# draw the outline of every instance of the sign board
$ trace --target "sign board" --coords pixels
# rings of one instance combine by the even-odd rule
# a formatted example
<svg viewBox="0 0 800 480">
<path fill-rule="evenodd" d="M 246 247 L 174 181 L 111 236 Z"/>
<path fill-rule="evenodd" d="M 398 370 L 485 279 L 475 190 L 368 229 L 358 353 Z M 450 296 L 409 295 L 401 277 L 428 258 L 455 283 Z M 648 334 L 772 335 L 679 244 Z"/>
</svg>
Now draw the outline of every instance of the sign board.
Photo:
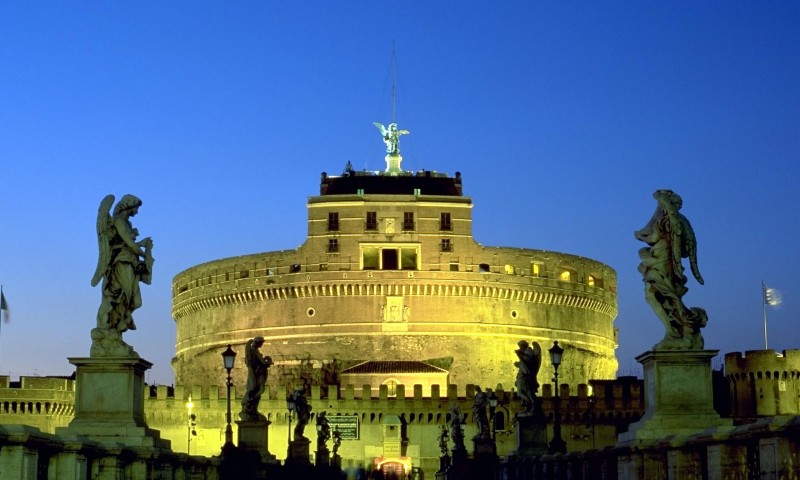
<svg viewBox="0 0 800 480">
<path fill-rule="evenodd" d="M 358 415 L 328 415 L 327 419 L 329 423 L 331 431 L 337 430 L 340 432 L 342 440 L 359 440 L 359 420 Z"/>
</svg>

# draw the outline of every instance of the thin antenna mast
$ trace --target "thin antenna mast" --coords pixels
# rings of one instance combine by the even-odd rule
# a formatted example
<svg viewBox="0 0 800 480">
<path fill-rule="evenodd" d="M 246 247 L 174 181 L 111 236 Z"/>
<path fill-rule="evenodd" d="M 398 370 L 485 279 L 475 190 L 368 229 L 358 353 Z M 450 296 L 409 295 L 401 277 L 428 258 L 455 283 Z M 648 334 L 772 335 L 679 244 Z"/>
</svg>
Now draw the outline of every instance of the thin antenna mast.
<svg viewBox="0 0 800 480">
<path fill-rule="evenodd" d="M 397 67 L 397 63 L 395 47 L 393 41 L 392 57 L 391 61 L 392 79 L 392 123 L 396 123 L 396 87 Z"/>
</svg>

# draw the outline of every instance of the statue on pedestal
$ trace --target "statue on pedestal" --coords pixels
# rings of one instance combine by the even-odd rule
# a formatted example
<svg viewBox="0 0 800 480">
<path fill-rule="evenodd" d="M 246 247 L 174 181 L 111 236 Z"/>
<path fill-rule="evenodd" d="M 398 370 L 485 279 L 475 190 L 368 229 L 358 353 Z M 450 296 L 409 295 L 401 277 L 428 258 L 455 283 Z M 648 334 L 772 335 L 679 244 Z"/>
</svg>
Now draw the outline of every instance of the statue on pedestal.
<svg viewBox="0 0 800 480">
<path fill-rule="evenodd" d="M 318 451 L 322 451 L 327 450 L 327 445 L 326 447 L 327 440 L 331 438 L 331 432 L 329 422 L 328 422 L 326 413 L 327 412 L 323 411 L 317 414 L 316 421 L 318 434 L 317 437 L 317 447 Z"/>
<path fill-rule="evenodd" d="M 399 138 L 401 135 L 411 133 L 407 130 L 398 130 L 397 123 L 390 123 L 387 127 L 380 123 L 374 121 L 374 125 L 380 130 L 387 148 L 386 151 L 389 155 L 395 156 L 399 156 L 400 152 L 399 147 Z"/>
<path fill-rule="evenodd" d="M 487 412 L 487 408 L 489 405 L 489 399 L 487 393 L 483 392 L 479 386 L 477 385 L 472 408 L 473 416 L 478 432 L 474 438 L 489 438 L 491 437 Z"/>
<path fill-rule="evenodd" d="M 303 389 L 296 389 L 290 394 L 290 398 L 294 403 L 294 410 L 297 416 L 297 422 L 294 431 L 294 440 L 297 441 L 305 438 L 303 434 L 305 427 L 309 422 L 312 408 L 308 403 Z"/>
<path fill-rule="evenodd" d="M 441 454 L 442 458 L 448 456 L 448 437 L 449 433 L 447 427 L 444 425 L 440 425 L 440 433 L 438 437 L 438 441 Z"/>
<path fill-rule="evenodd" d="M 699 330 L 707 324 L 707 315 L 704 309 L 697 307 L 688 308 L 681 299 L 688 290 L 686 286 L 687 280 L 682 263 L 682 258 L 688 258 L 692 274 L 699 284 L 704 284 L 697 265 L 696 237 L 689 222 L 679 211 L 682 206 L 682 198 L 670 190 L 657 190 L 653 195 L 658 204 L 652 218 L 644 228 L 633 233 L 635 237 L 648 245 L 638 250 L 641 261 L 638 270 L 643 276 L 646 300 L 664 325 L 666 330 L 664 339 L 654 346 L 654 350 L 665 349 L 704 349 L 704 340 Z"/>
<path fill-rule="evenodd" d="M 257 336 L 247 342 L 245 349 L 245 363 L 248 368 L 248 375 L 244 394 L 241 402 L 242 409 L 239 415 L 242 420 L 247 421 L 265 420 L 264 415 L 258 412 L 258 407 L 267 382 L 269 367 L 273 364 L 272 357 L 262 355 L 259 349 L 264 343 L 264 337 Z"/>
<path fill-rule="evenodd" d="M 107 195 L 100 204 L 96 225 L 99 249 L 98 264 L 90 285 L 95 286 L 102 280 L 102 298 L 97 317 L 97 326 L 92 331 L 92 344 L 90 353 L 92 357 L 138 357 L 133 348 L 122 340 L 122 332 L 137 329 L 131 313 L 142 305 L 139 283 L 151 284 L 153 262 L 152 251 L 153 243 L 150 237 L 137 241 L 138 230 L 133 227 L 129 219 L 137 214 L 142 201 L 133 195 L 125 194 L 110 213 L 115 199 L 114 195 Z"/>
<path fill-rule="evenodd" d="M 454 444 L 453 450 L 461 451 L 465 450 L 463 429 L 464 417 L 456 403 L 453 403 L 450 409 L 451 418 L 450 419 L 450 430 L 451 438 Z"/>
<path fill-rule="evenodd" d="M 515 352 L 519 360 L 513 364 L 518 368 L 515 384 L 519 396 L 525 409 L 526 414 L 534 414 L 538 403 L 536 395 L 539 387 L 537 377 L 541 364 L 542 353 L 540 345 L 536 341 L 532 342 L 532 347 L 526 340 L 520 340 L 518 343 L 519 348 Z"/>
</svg>

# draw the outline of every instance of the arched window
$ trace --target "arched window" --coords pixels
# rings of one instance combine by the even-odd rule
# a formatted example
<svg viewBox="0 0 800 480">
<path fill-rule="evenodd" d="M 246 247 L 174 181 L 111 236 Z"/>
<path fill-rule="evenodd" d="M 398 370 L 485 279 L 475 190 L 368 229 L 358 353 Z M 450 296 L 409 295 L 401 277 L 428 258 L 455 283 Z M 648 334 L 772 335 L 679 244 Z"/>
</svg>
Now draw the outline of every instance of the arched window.
<svg viewBox="0 0 800 480">
<path fill-rule="evenodd" d="M 559 275 L 559 280 L 565 282 L 570 282 L 572 276 L 570 271 L 568 270 L 563 270 Z"/>
<path fill-rule="evenodd" d="M 497 411 L 499 412 L 495 412 L 494 421 L 494 426 L 496 431 L 504 431 L 505 429 L 505 420 L 504 413 L 501 411 Z"/>
<path fill-rule="evenodd" d="M 387 391 L 388 389 L 387 395 L 390 397 L 396 397 L 397 391 L 397 387 L 398 383 L 396 379 L 388 379 L 382 383 L 387 386 Z"/>
</svg>

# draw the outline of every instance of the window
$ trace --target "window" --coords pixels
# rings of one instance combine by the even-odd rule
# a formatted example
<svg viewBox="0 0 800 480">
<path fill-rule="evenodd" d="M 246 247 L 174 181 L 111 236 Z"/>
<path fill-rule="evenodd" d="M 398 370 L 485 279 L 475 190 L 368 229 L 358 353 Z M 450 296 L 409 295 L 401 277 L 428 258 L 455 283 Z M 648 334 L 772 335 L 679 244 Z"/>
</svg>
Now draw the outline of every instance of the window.
<svg viewBox="0 0 800 480">
<path fill-rule="evenodd" d="M 387 386 L 387 395 L 390 397 L 396 397 L 397 393 L 397 387 L 398 383 L 396 379 L 387 379 L 383 384 Z"/>
<path fill-rule="evenodd" d="M 418 270 L 419 245 L 386 245 L 361 245 L 361 262 L 363 270 Z"/>
<path fill-rule="evenodd" d="M 404 212 L 403 229 L 403 230 L 407 231 L 410 230 L 414 230 L 414 216 L 413 212 Z"/>
<path fill-rule="evenodd" d="M 591 275 L 590 274 L 587 278 L 587 285 L 593 287 L 595 286 L 595 277 Z"/>
<path fill-rule="evenodd" d="M 565 282 L 570 282 L 571 280 L 571 272 L 567 270 L 564 270 L 559 276 L 559 280 Z"/>
<path fill-rule="evenodd" d="M 301 265 L 299 264 L 292 264 L 290 267 L 290 273 L 299 273 L 301 270 Z"/>
<path fill-rule="evenodd" d="M 531 262 L 531 272 L 532 276 L 536 277 L 540 277 L 542 273 L 542 264 L 533 262 L 532 264 Z"/>
<path fill-rule="evenodd" d="M 494 423 L 495 431 L 504 431 L 505 429 L 505 417 L 503 413 L 504 412 L 497 411 L 496 413 L 495 411 Z"/>
<path fill-rule="evenodd" d="M 514 274 L 515 268 L 514 270 L 514 266 L 510 264 L 506 264 L 504 267 L 504 272 L 507 274 Z"/>
<path fill-rule="evenodd" d="M 338 239 L 329 239 L 328 250 L 329 253 L 334 253 L 339 252 L 339 248 Z"/>
<path fill-rule="evenodd" d="M 339 229 L 339 219 L 338 212 L 329 212 L 328 215 L 328 231 L 338 231 Z"/>
<path fill-rule="evenodd" d="M 451 262 L 450 265 L 450 271 L 455 271 L 455 272 L 459 271 L 459 264 L 456 262 Z"/>
<path fill-rule="evenodd" d="M 447 238 L 443 238 L 442 240 L 441 238 L 441 251 L 444 252 L 450 252 L 452 251 L 452 247 L 451 240 Z"/>
<path fill-rule="evenodd" d="M 450 231 L 452 230 L 451 219 L 451 214 L 448 212 L 442 212 L 440 216 L 440 230 L 446 231 Z"/>
<path fill-rule="evenodd" d="M 490 271 L 490 265 L 485 263 L 481 263 L 480 265 L 479 263 L 479 272 L 484 273 L 489 273 Z"/>
<path fill-rule="evenodd" d="M 366 214 L 366 230 L 377 230 L 377 212 L 373 211 L 368 211 Z"/>
</svg>

